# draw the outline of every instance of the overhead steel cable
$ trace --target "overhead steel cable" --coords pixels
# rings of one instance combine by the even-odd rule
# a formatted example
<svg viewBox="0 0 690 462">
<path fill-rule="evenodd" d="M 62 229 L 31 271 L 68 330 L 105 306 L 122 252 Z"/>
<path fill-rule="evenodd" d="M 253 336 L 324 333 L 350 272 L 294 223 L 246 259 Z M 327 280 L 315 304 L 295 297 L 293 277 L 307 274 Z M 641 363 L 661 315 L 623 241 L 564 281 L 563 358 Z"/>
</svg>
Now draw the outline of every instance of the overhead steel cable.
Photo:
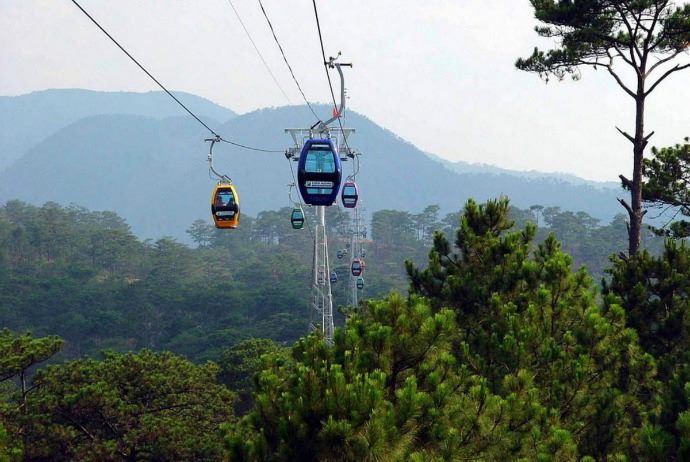
<svg viewBox="0 0 690 462">
<path fill-rule="evenodd" d="M 280 84 L 267 63 L 257 46 L 243 21 L 240 16 L 239 13 L 232 2 L 232 0 L 227 0 L 234 12 L 238 20 L 241 25 L 254 48 L 274 82 L 288 102 L 289 104 L 293 104 L 290 99 Z"/>
<path fill-rule="evenodd" d="M 329 63 L 326 59 L 320 24 L 316 2 L 316 0 L 312 0 L 315 16 L 317 28 L 322 55 L 324 67 L 327 77 L 328 83 L 334 106 L 337 111 L 337 104 L 328 67 Z M 342 134 L 343 132 L 343 140 L 346 147 L 349 152 L 352 153 L 352 151 L 349 146 L 344 131 L 343 125 L 340 117 L 337 118 Z"/>
<path fill-rule="evenodd" d="M 328 70 L 328 63 L 326 60 L 325 52 L 320 25 L 317 8 L 315 0 L 313 0 L 313 5 L 318 33 L 323 60 L 324 67 L 326 71 L 329 87 L 333 102 L 337 109 L 336 99 L 335 97 L 331 79 Z"/>
<path fill-rule="evenodd" d="M 284 150 L 271 150 L 253 147 L 245 145 L 239 143 L 224 139 L 225 138 L 220 137 L 220 141 L 226 143 L 230 144 L 234 146 L 249 150 L 260 152 L 271 153 L 283 153 L 286 151 Z"/>
<path fill-rule="evenodd" d="M 261 0 L 258 0 L 260 7 L 272 33 L 274 39 L 291 74 L 293 79 L 301 94 L 305 102 L 312 113 L 317 120 L 320 121 L 320 119 L 307 99 L 294 73 L 292 68 L 287 59 L 283 49 L 276 35 L 275 31 L 271 22 L 268 16 Z"/>
<path fill-rule="evenodd" d="M 224 139 L 213 130 L 176 97 L 157 79 L 145 68 L 113 37 L 75 0 L 71 0 L 73 4 L 79 8 L 118 48 L 124 53 L 150 78 L 174 100 L 179 105 L 199 123 L 217 138 L 224 142 L 238 147 L 255 151 L 274 153 L 283 152 L 283 150 L 269 150 L 252 147 Z"/>
</svg>

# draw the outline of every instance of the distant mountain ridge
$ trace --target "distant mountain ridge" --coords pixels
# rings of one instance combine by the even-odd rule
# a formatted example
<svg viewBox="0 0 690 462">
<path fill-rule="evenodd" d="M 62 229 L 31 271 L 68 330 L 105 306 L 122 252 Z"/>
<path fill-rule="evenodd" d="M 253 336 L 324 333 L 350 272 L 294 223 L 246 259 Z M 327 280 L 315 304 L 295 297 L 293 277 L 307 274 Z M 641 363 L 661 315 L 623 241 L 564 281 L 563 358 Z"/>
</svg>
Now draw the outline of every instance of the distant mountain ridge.
<svg viewBox="0 0 690 462">
<path fill-rule="evenodd" d="M 69 123 L 22 152 L 22 156 L 0 174 L 0 201 L 18 198 L 38 205 L 50 200 L 63 204 L 76 203 L 94 210 L 113 210 L 125 217 L 139 236 L 155 238 L 167 235 L 185 240 L 185 231 L 195 218 L 209 219 L 209 196 L 214 182 L 207 173 L 208 132 L 194 120 L 178 111 L 175 117 L 153 117 L 148 114 L 93 114 Z M 481 201 L 504 194 L 518 207 L 526 208 L 531 205 L 558 206 L 565 210 L 584 211 L 606 222 L 621 211 L 615 199 L 620 190 L 573 183 L 551 176 L 529 178 L 499 169 L 491 172 L 475 171 L 460 173 L 449 168 L 448 163 L 434 159 L 397 135 L 355 112 L 347 112 L 344 124 L 355 129 L 349 144 L 362 153 L 360 174 L 357 178 L 363 204 L 369 213 L 382 209 L 408 210 L 415 214 L 431 203 L 439 205 L 442 213 L 458 211 L 469 197 Z M 232 177 L 238 190 L 243 212 L 251 215 L 289 205 L 286 186 L 293 181 L 289 163 L 282 154 L 248 151 L 223 143 L 214 149 L 216 169 Z M 281 151 L 292 143 L 284 128 L 312 125 L 313 121 L 304 105 L 257 110 L 239 116 L 221 107 L 216 116 L 234 115 L 224 120 L 208 119 L 216 131 L 226 138 L 246 145 Z M 82 103 L 80 90 L 60 91 L 60 105 L 78 107 Z M 34 111 L 32 98 L 15 101 L 26 114 Z M 329 106 L 316 105 L 314 109 L 326 119 L 330 111 Z M 345 162 L 344 173 L 352 173 L 352 162 Z M 12 137 L 3 126 L 3 137 Z M 86 99 L 93 98 L 92 92 L 85 92 Z M 40 129 L 42 121 L 36 120 L 34 125 Z"/>
<path fill-rule="evenodd" d="M 504 174 L 522 177 L 529 179 L 545 179 L 555 181 L 563 181 L 577 185 L 585 185 L 601 189 L 620 189 L 620 183 L 616 182 L 603 182 L 584 179 L 568 173 L 560 172 L 543 172 L 535 170 L 525 171 L 512 170 L 481 163 L 471 163 L 463 161 L 450 161 L 442 158 L 432 153 L 425 152 L 425 154 L 441 163 L 451 170 L 460 173 L 485 173 L 501 175 Z"/>
<path fill-rule="evenodd" d="M 177 116 L 184 114 L 184 110 L 162 91 L 140 93 L 130 92 L 105 92 L 77 89 L 51 89 L 18 96 L 0 96 L 0 170 L 5 168 L 36 144 L 61 129 L 83 118 L 103 114 L 123 114 L 143 116 L 159 119 Z M 198 96 L 183 92 L 173 92 L 177 97 L 197 115 L 224 122 L 236 116 L 233 111 Z"/>
</svg>

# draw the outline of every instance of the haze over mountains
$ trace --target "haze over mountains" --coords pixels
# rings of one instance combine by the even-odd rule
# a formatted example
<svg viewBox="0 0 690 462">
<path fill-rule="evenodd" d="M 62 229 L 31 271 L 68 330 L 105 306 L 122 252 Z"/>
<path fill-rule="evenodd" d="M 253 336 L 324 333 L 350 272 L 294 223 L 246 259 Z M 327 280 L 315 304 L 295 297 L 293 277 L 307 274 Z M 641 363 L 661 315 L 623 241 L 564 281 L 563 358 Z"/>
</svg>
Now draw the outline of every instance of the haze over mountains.
<svg viewBox="0 0 690 462">
<path fill-rule="evenodd" d="M 209 179 L 206 158 L 210 133 L 161 92 L 141 93 L 111 93 L 80 90 L 49 90 L 16 97 L 0 97 L 0 201 L 19 199 L 35 204 L 53 201 L 63 204 L 73 203 L 95 210 L 113 210 L 125 218 L 140 237 L 156 238 L 166 235 L 186 240 L 185 231 L 196 218 L 209 219 L 209 195 L 215 181 Z M 457 211 L 470 196 L 480 201 L 503 194 L 508 195 L 514 205 L 525 209 L 531 205 L 558 206 L 565 210 L 584 211 L 606 222 L 622 211 L 614 198 L 623 192 L 609 184 L 599 184 L 557 175 L 528 174 L 489 167 L 443 161 L 426 154 L 397 135 L 379 126 L 364 116 L 351 111 L 346 113 L 345 125 L 356 129 L 350 140 L 351 146 L 362 153 L 358 184 L 368 213 L 383 209 L 407 210 L 416 213 L 431 204 L 439 204 L 442 213 Z M 178 97 L 208 125 L 225 138 L 247 145 L 281 151 L 290 146 L 291 140 L 283 129 L 309 126 L 315 121 L 304 105 L 259 110 L 240 115 L 195 95 L 177 93 Z M 243 212 L 251 215 L 289 205 L 286 184 L 293 182 L 289 164 L 283 154 L 249 151 L 221 143 L 214 148 L 216 168 L 232 177 L 238 189 Z M 316 106 L 317 112 L 327 119 L 330 110 L 328 106 Z M 345 174 L 353 171 L 349 161 L 344 167 Z"/>
</svg>

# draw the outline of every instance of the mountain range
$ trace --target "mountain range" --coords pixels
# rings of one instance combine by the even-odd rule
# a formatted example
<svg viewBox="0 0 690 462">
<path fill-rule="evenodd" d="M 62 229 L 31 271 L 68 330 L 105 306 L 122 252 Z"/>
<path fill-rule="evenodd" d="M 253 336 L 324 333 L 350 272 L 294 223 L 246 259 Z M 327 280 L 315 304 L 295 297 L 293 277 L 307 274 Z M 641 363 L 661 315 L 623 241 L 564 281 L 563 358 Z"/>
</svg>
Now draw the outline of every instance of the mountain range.
<svg viewBox="0 0 690 462">
<path fill-rule="evenodd" d="M 185 229 L 197 218 L 209 219 L 209 197 L 215 181 L 209 178 L 207 160 L 210 133 L 162 92 L 139 93 L 99 92 L 75 89 L 42 91 L 20 96 L 0 98 L 0 201 L 19 199 L 35 204 L 53 201 L 62 204 L 74 203 L 95 210 L 113 210 L 125 218 L 139 237 L 155 238 L 167 235 L 186 241 Z M 488 166 L 449 162 L 422 151 L 402 138 L 362 115 L 352 111 L 347 113 L 343 124 L 356 130 L 349 140 L 351 146 L 361 153 L 361 169 L 357 178 L 362 202 L 368 213 L 383 209 L 406 210 L 416 214 L 430 204 L 439 204 L 442 213 L 458 211 L 469 197 L 481 201 L 504 194 L 518 207 L 525 208 L 535 204 L 585 212 L 606 222 L 622 211 L 614 198 L 622 193 L 614 184 L 589 182 L 569 176 L 516 172 Z M 186 93 L 175 93 L 178 98 L 218 134 L 234 142 L 279 152 L 271 153 L 250 151 L 222 142 L 214 147 L 215 169 L 231 176 L 238 190 L 242 211 L 251 215 L 289 205 L 287 185 L 292 182 L 291 163 L 281 153 L 293 143 L 283 128 L 307 127 L 313 124 L 313 117 L 304 105 L 262 109 L 239 115 L 210 101 Z M 315 110 L 327 119 L 331 107 L 315 105 Z M 352 173 L 352 162 L 344 164 L 345 174 Z"/>
</svg>

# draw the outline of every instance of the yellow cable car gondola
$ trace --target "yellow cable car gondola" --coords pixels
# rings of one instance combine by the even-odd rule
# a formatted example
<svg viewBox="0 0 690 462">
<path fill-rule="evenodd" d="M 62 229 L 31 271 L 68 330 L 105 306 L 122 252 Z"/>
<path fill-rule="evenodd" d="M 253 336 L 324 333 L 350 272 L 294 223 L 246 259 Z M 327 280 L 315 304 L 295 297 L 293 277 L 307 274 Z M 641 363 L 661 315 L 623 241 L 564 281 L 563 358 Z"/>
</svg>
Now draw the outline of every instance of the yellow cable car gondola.
<svg viewBox="0 0 690 462">
<path fill-rule="evenodd" d="M 239 204 L 239 198 L 233 184 L 228 182 L 219 181 L 216 185 L 211 196 L 211 209 L 212 215 L 216 228 L 223 229 L 234 229 L 238 227 L 240 213 Z"/>
<path fill-rule="evenodd" d="M 211 142 L 208 156 L 209 168 L 209 172 L 214 174 L 219 179 L 211 195 L 211 213 L 216 228 L 223 229 L 233 229 L 238 228 L 240 212 L 239 196 L 229 176 L 218 173 L 213 166 L 213 148 L 216 143 L 222 140 L 217 134 L 216 137 L 205 140 Z"/>
</svg>

